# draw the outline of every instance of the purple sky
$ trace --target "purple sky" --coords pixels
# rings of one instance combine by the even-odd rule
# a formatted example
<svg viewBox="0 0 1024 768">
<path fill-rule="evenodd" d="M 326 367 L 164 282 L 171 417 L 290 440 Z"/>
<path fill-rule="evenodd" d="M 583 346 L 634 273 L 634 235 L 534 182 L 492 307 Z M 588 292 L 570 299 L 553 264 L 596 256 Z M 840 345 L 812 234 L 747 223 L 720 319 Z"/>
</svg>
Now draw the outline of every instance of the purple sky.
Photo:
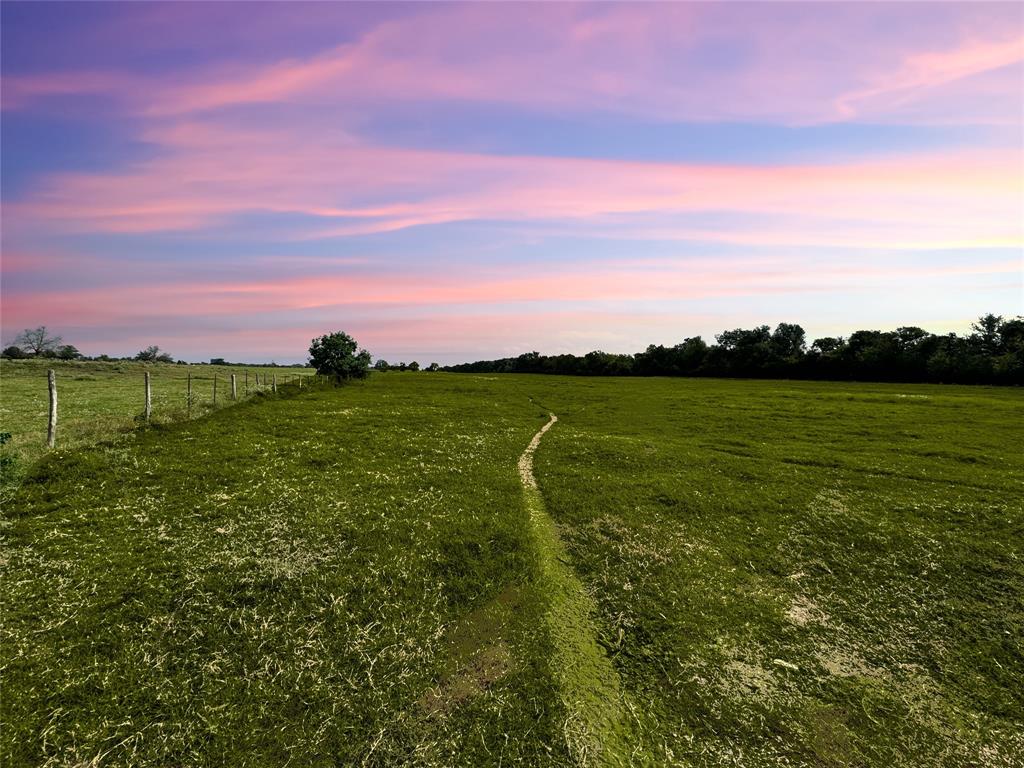
<svg viewBox="0 0 1024 768">
<path fill-rule="evenodd" d="M 812 337 L 915 323 L 937 332 L 964 331 L 979 313 L 1024 313 L 1024 5 L 1017 3 L 590 4 L 2 3 L 2 340 L 6 345 L 24 327 L 45 324 L 87 353 L 131 354 L 153 343 L 184 359 L 301 361 L 312 335 L 344 328 L 380 358 L 442 363 L 539 352 L 631 351 L 738 326 L 800 321 Z"/>
</svg>

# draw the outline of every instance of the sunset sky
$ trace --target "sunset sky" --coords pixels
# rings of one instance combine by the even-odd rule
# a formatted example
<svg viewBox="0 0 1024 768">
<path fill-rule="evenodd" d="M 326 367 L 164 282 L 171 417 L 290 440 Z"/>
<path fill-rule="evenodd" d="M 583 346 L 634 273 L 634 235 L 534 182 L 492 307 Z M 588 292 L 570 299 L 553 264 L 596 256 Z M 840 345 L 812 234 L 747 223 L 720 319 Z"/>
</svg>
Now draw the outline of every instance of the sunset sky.
<svg viewBox="0 0 1024 768">
<path fill-rule="evenodd" d="M 24 327 L 44 324 L 86 353 L 130 354 L 155 343 L 181 359 L 302 361 L 311 336 L 343 328 L 379 358 L 446 363 L 538 352 L 634 351 L 739 326 L 799 321 L 811 337 L 912 324 L 937 332 L 964 331 L 979 313 L 1023 313 L 1024 177 L 1024 3 L 591 4 L 2 3 L 2 333 L 5 346 Z"/>
</svg>

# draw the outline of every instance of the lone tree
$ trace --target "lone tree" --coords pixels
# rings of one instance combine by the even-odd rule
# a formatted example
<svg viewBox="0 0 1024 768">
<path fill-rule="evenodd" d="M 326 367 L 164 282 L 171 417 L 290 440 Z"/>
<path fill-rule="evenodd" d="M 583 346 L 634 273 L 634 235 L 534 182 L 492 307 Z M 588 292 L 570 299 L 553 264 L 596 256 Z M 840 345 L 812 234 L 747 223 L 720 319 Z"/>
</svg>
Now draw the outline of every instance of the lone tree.
<svg viewBox="0 0 1024 768">
<path fill-rule="evenodd" d="M 48 352 L 54 352 L 61 343 L 62 339 L 60 336 L 51 336 L 44 325 L 33 329 L 25 329 L 15 340 L 15 344 L 19 346 L 32 355 L 41 355 Z"/>
<path fill-rule="evenodd" d="M 309 362 L 316 369 L 318 374 L 331 376 L 336 380 L 365 378 L 369 371 L 371 356 L 369 352 L 358 348 L 357 342 L 346 333 L 340 331 L 313 339 L 309 349 L 310 358 Z"/>
<path fill-rule="evenodd" d="M 173 357 L 169 354 L 161 351 L 158 346 L 154 345 L 141 351 L 135 356 L 135 360 L 143 362 L 160 362 L 169 363 L 173 362 Z"/>
</svg>

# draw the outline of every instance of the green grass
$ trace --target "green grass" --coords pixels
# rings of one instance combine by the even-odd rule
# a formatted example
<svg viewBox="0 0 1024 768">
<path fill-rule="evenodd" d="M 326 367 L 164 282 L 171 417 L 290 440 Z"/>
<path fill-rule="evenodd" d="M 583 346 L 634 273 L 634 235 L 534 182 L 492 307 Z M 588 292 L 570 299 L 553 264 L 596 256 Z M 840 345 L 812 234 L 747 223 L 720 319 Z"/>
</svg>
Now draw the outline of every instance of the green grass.
<svg viewBox="0 0 1024 768">
<path fill-rule="evenodd" d="M 657 763 L 687 765 L 1020 765 L 1024 747 L 1024 479 L 1022 399 L 1018 391 L 977 388 L 721 381 L 537 381 L 530 390 L 561 419 L 537 452 L 536 470 L 548 509 L 560 527 L 576 569 L 597 601 L 599 633 L 628 692 L 647 715 L 640 742 Z"/>
<path fill-rule="evenodd" d="M 987 388 L 692 380 L 419 374 L 374 375 L 367 383 L 263 397 L 197 419 L 123 432 L 114 440 L 51 453 L 35 463 L 4 513 L 0 764 L 29 765 L 597 765 L 1013 766 L 1024 751 L 1024 562 L 1024 467 L 1020 392 Z M 559 416 L 533 456 L 539 493 L 522 487 L 516 462 L 551 411 Z"/>
<path fill-rule="evenodd" d="M 151 372 L 152 421 L 162 423 L 188 418 L 187 378 L 190 373 L 193 381 L 192 417 L 198 417 L 213 410 L 213 377 L 218 377 L 217 408 L 230 405 L 230 375 L 235 373 L 239 399 L 246 398 L 245 377 L 248 371 L 249 396 L 268 391 L 276 374 L 280 386 L 294 381 L 296 376 L 313 376 L 312 369 L 159 364 L 131 362 L 111 362 L 2 359 L 0 363 L 0 432 L 9 432 L 13 437 L 4 449 L 6 454 L 16 456 L 22 466 L 37 459 L 46 452 L 48 405 L 47 369 L 55 369 L 58 389 L 58 447 L 67 448 L 89 445 L 136 428 L 144 409 L 144 372 Z M 262 381 L 256 386 L 257 373 Z"/>
<path fill-rule="evenodd" d="M 35 467 L 6 511 L 1 762 L 6 766 L 98 764 L 125 765 L 347 765 L 558 764 L 565 751 L 553 737 L 561 728 L 536 598 L 529 584 L 532 565 L 516 459 L 535 430 L 536 409 L 516 391 L 486 381 L 422 375 L 380 375 L 368 383 L 239 405 L 193 422 L 142 431 L 98 450 L 54 453 Z"/>
</svg>

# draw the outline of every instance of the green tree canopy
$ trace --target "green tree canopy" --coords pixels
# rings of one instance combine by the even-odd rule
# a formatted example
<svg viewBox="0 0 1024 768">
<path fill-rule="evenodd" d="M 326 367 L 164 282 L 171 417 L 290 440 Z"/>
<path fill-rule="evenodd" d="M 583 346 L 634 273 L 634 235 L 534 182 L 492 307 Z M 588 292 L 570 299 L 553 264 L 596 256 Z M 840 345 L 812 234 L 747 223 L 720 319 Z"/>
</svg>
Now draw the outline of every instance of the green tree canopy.
<svg viewBox="0 0 1024 768">
<path fill-rule="evenodd" d="M 339 331 L 312 340 L 309 350 L 310 363 L 319 374 L 331 376 L 336 380 L 365 378 L 369 372 L 371 356 L 368 351 L 359 349 L 356 341 L 346 333 Z"/>
</svg>

